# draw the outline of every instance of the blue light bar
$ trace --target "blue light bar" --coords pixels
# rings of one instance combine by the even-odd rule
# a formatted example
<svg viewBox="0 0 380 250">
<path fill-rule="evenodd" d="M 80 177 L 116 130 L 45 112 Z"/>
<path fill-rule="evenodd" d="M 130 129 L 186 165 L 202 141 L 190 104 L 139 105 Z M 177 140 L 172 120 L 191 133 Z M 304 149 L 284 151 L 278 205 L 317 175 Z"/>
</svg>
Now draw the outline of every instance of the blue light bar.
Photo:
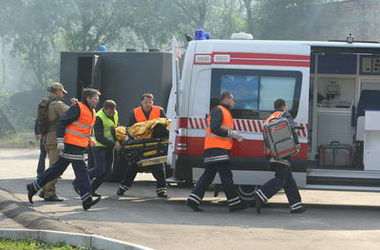
<svg viewBox="0 0 380 250">
<path fill-rule="evenodd" d="M 98 47 L 98 51 L 101 52 L 105 52 L 107 50 L 106 46 L 102 45 Z"/>
<path fill-rule="evenodd" d="M 192 39 L 197 40 L 201 40 L 210 39 L 210 35 L 209 33 L 205 33 L 203 29 L 199 29 L 195 31 L 194 38 Z"/>
</svg>

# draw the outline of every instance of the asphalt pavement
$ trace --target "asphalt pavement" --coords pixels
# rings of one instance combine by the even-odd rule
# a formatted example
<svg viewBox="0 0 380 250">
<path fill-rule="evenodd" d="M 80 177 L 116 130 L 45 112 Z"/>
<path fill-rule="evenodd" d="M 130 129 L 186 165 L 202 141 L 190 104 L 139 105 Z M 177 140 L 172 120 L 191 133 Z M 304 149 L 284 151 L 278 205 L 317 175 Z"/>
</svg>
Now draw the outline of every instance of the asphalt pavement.
<svg viewBox="0 0 380 250">
<path fill-rule="evenodd" d="M 57 185 L 57 194 L 66 200 L 62 202 L 48 203 L 36 196 L 34 206 L 27 203 L 25 185 L 34 178 L 38 157 L 38 150 L 24 149 L 20 150 L 10 149 L 0 149 L 0 205 L 6 215 L 13 217 L 18 223 L 0 215 L 0 228 L 8 222 L 22 227 L 43 229 L 45 225 L 54 228 L 54 224 L 69 231 L 100 235 L 130 242 L 157 249 L 335 249 L 380 249 L 380 194 L 375 192 L 355 192 L 302 190 L 301 195 L 307 209 L 306 213 L 296 215 L 290 214 L 284 193 L 279 194 L 272 198 L 268 208 L 263 208 L 261 216 L 256 214 L 253 207 L 240 212 L 229 214 L 223 193 L 214 198 L 212 192 L 207 192 L 202 205 L 205 211 L 201 213 L 192 212 L 184 204 L 185 198 L 190 192 L 190 188 L 168 187 L 169 199 L 156 198 L 154 180 L 150 174 L 139 174 L 133 187 L 122 198 L 116 195 L 118 183 L 106 183 L 100 187 L 99 192 L 103 197 L 101 201 L 89 211 L 83 211 L 80 199 L 71 186 L 71 180 L 74 176 L 71 167 L 66 171 Z M 28 217 L 38 218 L 39 223 L 26 222 Z M 19 210 L 11 207 L 18 205 L 25 208 Z M 5 205 L 10 208 L 4 210 Z M 28 215 L 23 217 L 23 213 Z"/>
</svg>

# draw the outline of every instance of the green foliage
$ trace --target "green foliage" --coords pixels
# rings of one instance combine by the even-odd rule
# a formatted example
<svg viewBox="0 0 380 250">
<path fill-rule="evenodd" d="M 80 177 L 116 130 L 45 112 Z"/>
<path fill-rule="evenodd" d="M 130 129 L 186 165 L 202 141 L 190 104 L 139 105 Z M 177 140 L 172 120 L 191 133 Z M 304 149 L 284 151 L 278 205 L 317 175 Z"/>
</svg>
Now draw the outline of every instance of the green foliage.
<svg viewBox="0 0 380 250">
<path fill-rule="evenodd" d="M 60 6 L 58 0 L 52 1 L 37 0 L 29 1 L 22 1 L 16 0 L 14 6 L 8 11 L 12 13 L 8 21 L 11 25 L 13 31 L 10 35 L 12 38 L 14 55 L 20 56 L 25 63 L 26 67 L 32 70 L 34 74 L 34 78 L 28 79 L 29 85 L 33 88 L 45 87 L 48 82 L 57 78 L 58 74 L 59 49 L 55 43 L 55 36 L 59 29 L 60 24 L 56 10 Z"/>
<path fill-rule="evenodd" d="M 119 32 L 122 27 L 120 20 L 121 14 L 118 8 L 117 8 L 119 1 L 115 0 L 104 1 L 96 0 L 69 0 L 62 6 L 63 12 L 63 20 L 61 30 L 65 49 L 72 51 L 96 51 L 99 45 L 107 44 L 120 38 L 120 34 Z"/>
<path fill-rule="evenodd" d="M 333 0 L 106 0 L 2 0 L 2 8 L 0 8 L 0 40 L 12 45 L 12 54 L 22 59 L 23 67 L 31 70 L 32 76 L 21 80 L 31 89 L 44 90 L 49 83 L 59 80 L 59 67 L 60 51 L 96 51 L 99 45 L 106 45 L 109 51 L 123 51 L 127 48 L 135 48 L 142 52 L 150 48 L 157 48 L 163 50 L 170 50 L 170 41 L 173 35 L 177 37 L 180 44 L 185 45 L 184 33 L 193 34 L 194 30 L 201 28 L 210 33 L 212 38 L 219 39 L 228 39 L 232 33 L 244 31 L 253 34 L 256 39 L 313 39 L 312 29 L 314 20 L 303 22 L 299 20 L 308 20 L 308 16 L 316 4 L 332 1 Z M 3 91 L 4 82 L 0 82 L 0 109 L 8 104 L 9 110 L 3 110 L 9 116 L 16 119 L 16 127 L 22 126 L 31 127 L 33 112 L 22 107 L 18 111 L 9 100 L 9 94 Z M 26 109 L 28 113 L 24 120 L 16 118 L 23 117 Z M 3 59 L 2 68 L 7 63 Z"/>
<path fill-rule="evenodd" d="M 86 250 L 90 248 L 77 247 L 74 247 L 66 244 L 65 242 L 58 242 L 54 244 L 45 243 L 43 242 L 37 241 L 33 239 L 21 240 L 10 240 L 8 239 L 0 238 L 0 249 L 5 250 L 12 250 L 16 249 L 23 250 L 43 250 L 47 249 L 56 250 Z"/>
<path fill-rule="evenodd" d="M 319 21 L 311 18 L 313 10 L 315 9 L 317 4 L 328 2 L 333 2 L 330 0 L 255 0 L 257 1 L 249 0 L 243 0 L 246 2 L 250 2 L 251 10 L 254 13 L 252 17 L 253 23 L 250 27 L 252 32 L 257 39 L 290 40 L 305 40 L 316 39 L 313 35 L 313 25 Z"/>
</svg>

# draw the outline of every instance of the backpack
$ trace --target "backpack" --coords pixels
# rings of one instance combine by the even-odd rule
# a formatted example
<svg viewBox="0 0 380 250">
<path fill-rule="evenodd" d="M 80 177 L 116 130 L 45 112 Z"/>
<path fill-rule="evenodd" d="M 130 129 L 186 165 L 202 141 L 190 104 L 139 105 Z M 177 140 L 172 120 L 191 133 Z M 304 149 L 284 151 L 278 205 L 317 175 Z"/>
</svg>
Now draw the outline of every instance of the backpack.
<svg viewBox="0 0 380 250">
<path fill-rule="evenodd" d="M 266 157 L 273 157 L 277 159 L 282 159 L 293 155 L 297 153 L 297 148 L 295 140 L 294 135 L 293 129 L 289 122 L 287 118 L 281 116 L 270 119 L 268 123 L 264 125 L 263 133 L 264 143 L 264 148 Z"/>
<path fill-rule="evenodd" d="M 38 105 L 37 118 L 38 129 L 39 129 L 41 135 L 46 135 L 48 131 L 48 110 L 49 104 L 56 100 L 53 98 L 44 97 Z"/>
</svg>

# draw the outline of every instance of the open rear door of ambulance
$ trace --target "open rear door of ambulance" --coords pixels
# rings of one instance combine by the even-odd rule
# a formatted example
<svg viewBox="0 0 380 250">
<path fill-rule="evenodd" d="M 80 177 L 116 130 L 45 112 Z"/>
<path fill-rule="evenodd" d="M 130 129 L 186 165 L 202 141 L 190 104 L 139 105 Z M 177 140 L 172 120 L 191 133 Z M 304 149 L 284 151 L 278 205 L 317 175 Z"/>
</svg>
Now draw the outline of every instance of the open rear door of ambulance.
<svg viewBox="0 0 380 250">
<path fill-rule="evenodd" d="M 171 171 L 175 171 L 175 159 L 174 155 L 175 147 L 175 143 L 178 127 L 177 129 L 178 98 L 177 90 L 180 79 L 180 68 L 179 66 L 181 55 L 180 49 L 178 45 L 175 37 L 173 37 L 171 45 L 172 47 L 172 85 L 169 97 L 166 113 L 167 117 L 172 121 L 171 127 L 169 135 L 169 142 L 168 149 L 167 162 L 170 167 Z M 167 180 L 167 182 L 183 182 L 173 176 L 169 175 L 167 172 L 166 176 L 170 176 Z"/>
</svg>

